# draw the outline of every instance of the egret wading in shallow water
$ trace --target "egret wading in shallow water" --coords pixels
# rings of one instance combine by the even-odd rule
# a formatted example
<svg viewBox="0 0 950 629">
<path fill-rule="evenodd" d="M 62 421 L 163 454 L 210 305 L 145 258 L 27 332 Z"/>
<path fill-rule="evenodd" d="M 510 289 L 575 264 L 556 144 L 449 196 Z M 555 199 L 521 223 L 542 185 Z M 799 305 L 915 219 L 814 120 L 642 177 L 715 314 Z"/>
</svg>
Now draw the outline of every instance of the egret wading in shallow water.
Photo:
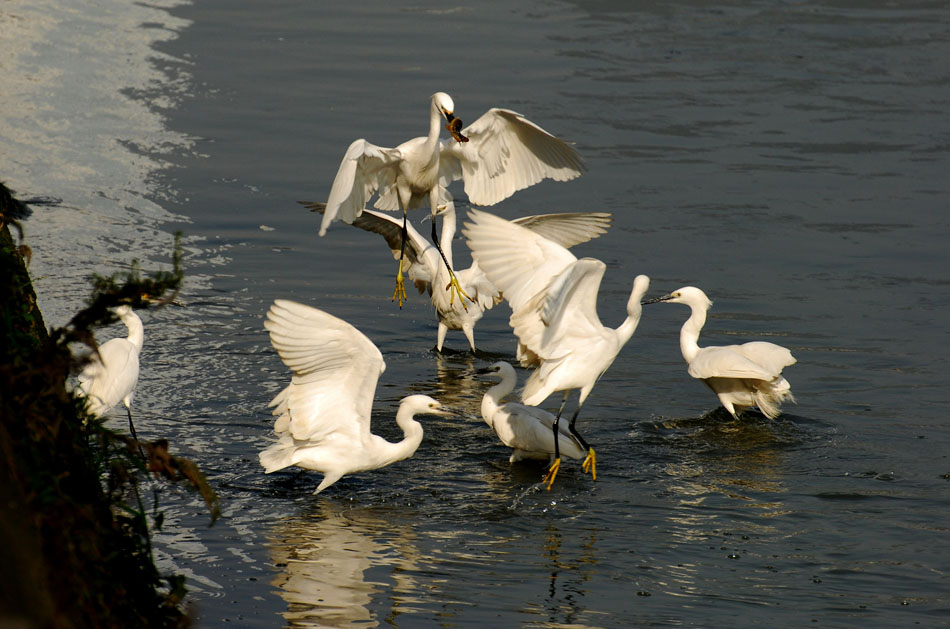
<svg viewBox="0 0 950 629">
<path fill-rule="evenodd" d="M 423 435 L 422 425 L 413 418 L 417 414 L 448 415 L 439 402 L 425 395 L 412 395 L 402 399 L 396 417 L 396 423 L 403 430 L 404 438 L 395 444 L 371 433 L 371 412 L 378 377 L 386 368 L 380 351 L 368 338 L 347 322 L 315 308 L 287 300 L 276 300 L 268 312 L 265 327 L 270 333 L 271 342 L 283 362 L 293 373 L 291 383 L 271 401 L 278 441 L 259 454 L 259 459 L 267 474 L 292 466 L 323 472 L 324 476 L 314 493 L 319 493 L 347 474 L 381 468 L 412 456 L 420 445 Z"/>
<path fill-rule="evenodd" d="M 568 428 L 588 452 L 582 467 L 596 479 L 596 458 L 594 450 L 577 432 L 575 425 L 580 410 L 596 382 L 609 367 L 636 330 L 641 316 L 641 300 L 649 286 L 649 277 L 637 275 L 627 305 L 627 318 L 616 330 L 603 326 L 596 312 L 597 295 L 607 265 L 593 258 L 578 259 L 562 246 L 525 228 L 485 212 L 473 210 L 463 231 L 475 260 L 513 308 L 510 323 L 519 342 L 518 357 L 523 367 L 535 367 L 522 393 L 522 402 L 532 406 L 538 405 L 554 392 L 563 392 L 563 398 L 552 429 L 557 433 L 561 416 L 571 390 L 579 389 L 578 404 Z M 558 447 L 546 479 L 550 490 L 560 465 L 560 453 Z"/>
<path fill-rule="evenodd" d="M 691 376 L 702 380 L 718 397 L 721 404 L 736 420 L 743 409 L 755 406 L 769 419 L 779 416 L 781 403 L 794 400 L 788 381 L 781 375 L 783 368 L 795 364 L 796 360 L 787 348 L 768 342 L 751 342 L 739 345 L 699 347 L 698 338 L 712 303 L 701 289 L 687 286 L 662 297 L 645 301 L 644 304 L 661 303 L 680 303 L 690 306 L 691 314 L 680 330 L 680 348 Z"/>
<path fill-rule="evenodd" d="M 87 411 L 98 417 L 102 417 L 121 401 L 127 410 L 130 432 L 134 440 L 138 440 L 134 427 L 131 414 L 131 405 L 139 374 L 139 359 L 144 341 L 144 326 L 137 314 L 127 305 L 121 305 L 111 309 L 128 330 L 127 338 L 113 338 L 98 347 L 98 355 L 93 355 L 90 361 L 78 376 L 79 385 L 76 391 L 87 399 Z"/>
<path fill-rule="evenodd" d="M 436 348 L 440 353 L 448 330 L 461 330 L 468 341 L 471 351 L 476 351 L 473 329 L 485 312 L 500 301 L 501 295 L 475 262 L 467 269 L 454 271 L 462 291 L 471 297 L 471 304 L 455 299 L 453 293 L 440 289 L 450 282 L 449 269 L 453 264 L 452 244 L 457 228 L 457 217 L 454 202 L 448 201 L 436 210 L 443 220 L 440 242 L 442 254 L 449 266 L 442 264 L 439 254 L 433 244 L 422 236 L 410 222 L 406 223 L 405 257 L 403 268 L 421 293 L 427 289 L 439 320 Z M 591 212 L 535 215 L 512 220 L 566 247 L 571 247 L 598 237 L 608 230 L 612 222 L 612 214 Z M 367 209 L 353 221 L 352 226 L 383 235 L 395 258 L 399 260 L 403 240 L 401 222 L 387 215 Z M 325 211 L 325 205 L 318 203 L 302 203 L 316 213 Z"/>
<path fill-rule="evenodd" d="M 508 362 L 500 361 L 476 373 L 499 378 L 500 382 L 492 387 L 484 394 L 481 405 L 482 418 L 492 428 L 503 444 L 514 449 L 508 461 L 512 463 L 528 459 L 537 459 L 552 462 L 556 452 L 574 459 L 582 459 L 587 451 L 565 425 L 561 426 L 554 433 L 555 415 L 536 407 L 513 402 L 502 402 L 514 389 L 518 379 L 515 370 Z M 555 447 L 555 433 L 558 443 Z"/>
<path fill-rule="evenodd" d="M 564 181 L 578 177 L 585 168 L 579 156 L 573 148 L 515 112 L 506 109 L 492 108 L 468 127 L 460 130 L 461 122 L 454 115 L 455 104 L 447 93 L 437 92 L 431 96 L 428 135 L 409 140 L 394 148 L 379 147 L 362 139 L 355 140 L 348 148 L 331 187 L 320 231 L 322 237 L 331 222 L 338 218 L 351 224 L 363 211 L 370 198 L 378 192 L 374 208 L 385 211 L 402 210 L 403 233 L 394 296 L 401 308 L 405 295 L 403 272 L 404 247 L 407 237 L 407 211 L 428 202 L 433 218 L 441 204 L 452 200 L 446 188 L 451 182 L 462 179 L 465 191 L 472 203 L 483 206 L 494 205 L 519 190 L 533 185 L 547 178 Z M 447 120 L 452 139 L 440 142 L 441 118 Z M 462 298 L 463 291 L 449 267 L 450 287 Z M 432 241 L 438 246 L 436 225 L 433 220 Z"/>
</svg>

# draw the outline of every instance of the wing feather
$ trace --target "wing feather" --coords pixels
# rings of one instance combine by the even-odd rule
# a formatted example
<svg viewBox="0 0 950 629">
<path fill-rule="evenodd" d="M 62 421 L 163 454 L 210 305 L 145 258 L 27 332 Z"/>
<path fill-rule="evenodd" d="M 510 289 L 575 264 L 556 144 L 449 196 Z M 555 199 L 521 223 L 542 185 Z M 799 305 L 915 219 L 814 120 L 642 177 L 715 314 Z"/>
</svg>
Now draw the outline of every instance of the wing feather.
<svg viewBox="0 0 950 629">
<path fill-rule="evenodd" d="M 710 347 L 702 348 L 689 364 L 688 369 L 689 374 L 694 378 L 703 379 L 715 377 L 728 378 L 746 378 L 764 380 L 770 380 L 775 376 L 737 351 L 734 346 L 712 346 Z"/>
<path fill-rule="evenodd" d="M 338 218 L 349 224 L 361 214 L 372 195 L 379 190 L 381 201 L 394 185 L 399 163 L 403 159 L 399 150 L 376 146 L 363 139 L 357 139 L 348 147 L 331 187 L 319 234 L 323 237 L 332 221 Z"/>
<path fill-rule="evenodd" d="M 473 258 L 489 279 L 505 297 L 515 312 L 547 286 L 551 279 L 578 259 L 562 246 L 522 226 L 483 211 L 470 210 L 463 232 L 467 239 Z"/>
<path fill-rule="evenodd" d="M 363 440 L 370 438 L 370 420 L 377 379 L 386 367 L 381 353 L 368 338 L 347 322 L 315 308 L 287 300 L 276 300 L 268 312 L 265 327 L 270 333 L 271 342 L 286 366 L 293 371 L 291 383 L 270 402 L 277 420 L 274 427 L 278 432 L 289 431 L 294 439 L 318 442 L 338 432 Z"/>
<path fill-rule="evenodd" d="M 522 189 L 532 186 L 547 178 L 557 181 L 566 181 L 579 176 L 587 169 L 575 149 L 518 113 L 507 109 L 492 108 L 461 132 L 470 138 L 466 144 L 449 140 L 441 142 L 440 173 L 443 180 L 450 182 L 461 178 L 470 201 L 478 205 L 493 205 Z"/>
<path fill-rule="evenodd" d="M 518 341 L 535 356 L 547 361 L 557 360 L 570 347 L 581 346 L 598 336 L 603 327 L 596 312 L 596 302 L 600 284 L 607 266 L 601 261 L 591 258 L 584 258 L 573 263 L 551 280 L 549 285 L 523 306 L 513 311 L 510 322 Z M 532 356 L 528 362 L 532 363 L 537 360 Z M 577 343 L 571 343 L 572 338 L 577 339 Z"/>
<path fill-rule="evenodd" d="M 584 213 L 562 213 L 535 215 L 518 218 L 512 221 L 564 247 L 569 248 L 596 238 L 606 233 L 612 223 L 612 214 L 600 212 L 588 212 Z"/>
</svg>

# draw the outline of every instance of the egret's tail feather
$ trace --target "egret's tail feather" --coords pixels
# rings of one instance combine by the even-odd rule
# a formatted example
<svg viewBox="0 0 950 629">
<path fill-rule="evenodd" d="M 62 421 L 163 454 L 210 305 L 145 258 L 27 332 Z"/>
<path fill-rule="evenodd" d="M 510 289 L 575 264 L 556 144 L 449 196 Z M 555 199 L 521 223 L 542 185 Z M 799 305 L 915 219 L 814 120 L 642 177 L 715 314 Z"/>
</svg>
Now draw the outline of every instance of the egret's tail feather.
<svg viewBox="0 0 950 629">
<path fill-rule="evenodd" d="M 281 440 L 262 451 L 259 455 L 259 461 L 264 468 L 266 473 L 271 473 L 285 468 L 294 464 L 294 456 L 296 449 L 292 439 L 281 439 Z"/>
<path fill-rule="evenodd" d="M 780 376 L 768 384 L 765 388 L 754 390 L 753 396 L 757 406 L 764 416 L 772 420 L 779 415 L 781 411 L 780 407 L 785 402 L 796 402 L 790 389 L 790 385 L 786 379 Z"/>
</svg>

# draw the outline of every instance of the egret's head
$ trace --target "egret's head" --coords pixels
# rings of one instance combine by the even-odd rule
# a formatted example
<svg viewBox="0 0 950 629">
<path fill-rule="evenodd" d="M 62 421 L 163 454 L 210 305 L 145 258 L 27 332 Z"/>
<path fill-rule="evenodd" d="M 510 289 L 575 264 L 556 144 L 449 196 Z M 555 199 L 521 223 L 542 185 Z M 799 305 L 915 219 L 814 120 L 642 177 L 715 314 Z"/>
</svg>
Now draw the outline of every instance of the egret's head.
<svg viewBox="0 0 950 629">
<path fill-rule="evenodd" d="M 132 309 L 129 305 L 123 304 L 112 308 L 113 313 L 120 318 L 128 316 L 132 311 Z"/>
<path fill-rule="evenodd" d="M 414 414 L 426 414 L 446 416 L 453 414 L 450 410 L 444 408 L 440 402 L 426 395 L 411 395 L 403 400 L 403 404 L 409 405 Z"/>
<path fill-rule="evenodd" d="M 508 363 L 504 361 L 498 361 L 488 367 L 477 370 L 478 375 L 494 376 L 500 379 L 505 379 L 506 377 L 515 375 L 514 368 Z"/>
<path fill-rule="evenodd" d="M 641 310 L 641 300 L 649 288 L 650 279 L 647 275 L 641 275 L 636 276 L 627 306 L 628 313 L 632 316 Z"/>
<path fill-rule="evenodd" d="M 712 306 L 712 302 L 701 289 L 692 286 L 688 286 L 677 290 L 665 296 L 641 302 L 645 305 L 649 304 L 662 302 L 675 303 L 682 303 L 700 309 L 707 310 Z"/>
<path fill-rule="evenodd" d="M 447 122 L 451 123 L 454 118 L 454 103 L 451 97 L 447 93 L 441 92 L 437 92 L 431 96 L 434 105 L 440 112 L 446 120 Z"/>
</svg>

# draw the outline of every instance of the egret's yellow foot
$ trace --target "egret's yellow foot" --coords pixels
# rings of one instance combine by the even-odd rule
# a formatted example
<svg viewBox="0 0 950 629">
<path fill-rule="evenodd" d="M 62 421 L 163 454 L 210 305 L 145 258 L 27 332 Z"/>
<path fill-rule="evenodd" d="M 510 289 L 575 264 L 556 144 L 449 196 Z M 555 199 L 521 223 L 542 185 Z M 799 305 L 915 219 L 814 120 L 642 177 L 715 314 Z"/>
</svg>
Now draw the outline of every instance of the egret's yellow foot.
<svg viewBox="0 0 950 629">
<path fill-rule="evenodd" d="M 590 472 L 592 475 L 592 480 L 596 480 L 596 458 L 595 453 L 593 448 L 591 447 L 589 451 L 587 456 L 582 464 L 582 469 L 584 473 Z"/>
<path fill-rule="evenodd" d="M 402 270 L 402 260 L 400 260 L 396 280 L 396 284 L 392 298 L 392 301 L 397 301 L 400 309 L 404 300 L 406 300 L 406 295 Z"/>
<path fill-rule="evenodd" d="M 463 309 L 467 310 L 465 303 L 464 298 L 466 298 L 473 303 L 476 301 L 468 295 L 461 287 L 453 272 L 451 274 L 451 281 L 446 285 L 445 289 L 450 291 L 450 305 L 454 304 L 454 299 L 457 294 Z"/>
<path fill-rule="evenodd" d="M 547 490 L 550 491 L 560 466 L 561 459 L 557 457 L 551 465 L 546 475 L 543 480 L 543 482 L 547 483 Z"/>
</svg>

